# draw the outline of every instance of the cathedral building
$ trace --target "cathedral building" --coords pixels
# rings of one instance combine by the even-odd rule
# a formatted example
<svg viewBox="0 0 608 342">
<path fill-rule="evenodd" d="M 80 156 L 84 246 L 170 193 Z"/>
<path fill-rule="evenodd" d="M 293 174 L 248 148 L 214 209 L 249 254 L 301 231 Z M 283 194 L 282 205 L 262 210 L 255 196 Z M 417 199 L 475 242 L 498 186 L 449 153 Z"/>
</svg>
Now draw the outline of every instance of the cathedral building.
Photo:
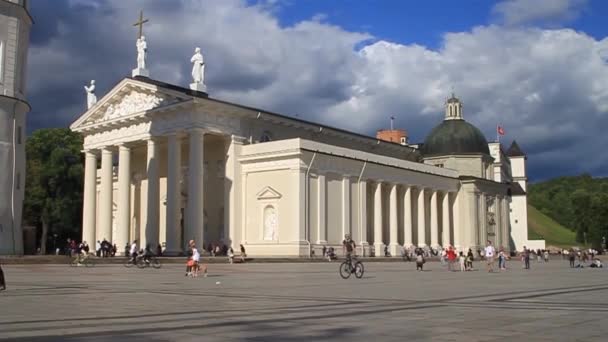
<svg viewBox="0 0 608 342">
<path fill-rule="evenodd" d="M 477 128 L 464 120 L 462 103 L 454 95 L 446 102 L 444 120 L 430 132 L 424 143 L 416 146 L 386 141 L 272 112 L 215 99 L 203 92 L 136 75 L 124 79 L 72 124 L 72 129 L 83 134 L 86 159 L 83 219 L 83 239 L 89 242 L 106 239 L 121 247 L 136 239 L 143 245 L 164 245 L 168 254 L 181 254 L 191 239 L 203 244 L 223 242 L 236 248 L 242 243 L 253 256 L 308 256 L 326 246 L 339 247 L 345 234 L 351 234 L 363 255 L 382 255 L 386 245 L 392 255 L 399 255 L 402 246 L 454 246 L 459 249 L 480 248 L 490 239 L 496 246 L 511 250 L 520 249 L 527 244 L 525 156 L 515 142 L 506 153 L 498 143 L 489 143 Z"/>
<path fill-rule="evenodd" d="M 25 184 L 25 161 L 26 115 L 30 108 L 26 98 L 26 69 L 30 30 L 33 22 L 28 10 L 27 0 L 0 0 L 0 168 L 0 233 L 0 255 L 7 254 L 19 255 L 23 252 L 22 207 Z"/>
<path fill-rule="evenodd" d="M 403 247 L 415 246 L 437 248 L 452 245 L 461 250 L 481 248 L 488 241 L 507 250 L 520 249 L 527 242 L 525 156 L 515 143 L 505 154 L 498 143 L 488 143 L 480 130 L 464 120 L 462 102 L 454 96 L 445 101 L 445 119 L 430 132 L 423 144 L 409 145 L 405 130 L 379 131 L 376 138 L 284 115 L 225 101 L 209 96 L 204 80 L 205 62 L 199 47 L 191 58 L 193 83 L 187 88 L 153 79 L 145 65 L 147 45 L 140 26 L 147 21 L 140 13 L 136 68 L 97 102 L 94 81 L 86 88 L 88 108 L 70 127 L 84 136 L 85 170 L 82 239 L 90 244 L 105 239 L 122 248 L 135 239 L 142 246 L 164 246 L 166 255 L 181 255 L 191 239 L 203 245 L 222 243 L 237 249 L 241 243 L 252 256 L 309 256 L 328 246 L 338 247 L 347 233 L 355 240 L 361 255 L 382 255 L 386 249 L 396 257 Z"/>
</svg>

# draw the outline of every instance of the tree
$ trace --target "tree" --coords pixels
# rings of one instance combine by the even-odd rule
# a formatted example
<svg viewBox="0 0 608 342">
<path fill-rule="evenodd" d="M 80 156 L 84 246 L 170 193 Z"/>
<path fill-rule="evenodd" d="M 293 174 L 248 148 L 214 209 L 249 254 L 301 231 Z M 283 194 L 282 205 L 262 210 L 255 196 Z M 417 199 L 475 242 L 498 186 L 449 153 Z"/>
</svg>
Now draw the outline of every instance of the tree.
<svg viewBox="0 0 608 342">
<path fill-rule="evenodd" d="M 40 238 L 40 247 L 42 255 L 46 253 L 49 233 L 63 237 L 77 235 L 80 229 L 81 222 L 83 181 L 83 159 L 81 151 L 83 140 L 81 135 L 66 128 L 44 129 L 35 131 L 26 143 L 26 182 L 24 204 L 24 221 L 36 226 L 37 234 Z"/>
</svg>

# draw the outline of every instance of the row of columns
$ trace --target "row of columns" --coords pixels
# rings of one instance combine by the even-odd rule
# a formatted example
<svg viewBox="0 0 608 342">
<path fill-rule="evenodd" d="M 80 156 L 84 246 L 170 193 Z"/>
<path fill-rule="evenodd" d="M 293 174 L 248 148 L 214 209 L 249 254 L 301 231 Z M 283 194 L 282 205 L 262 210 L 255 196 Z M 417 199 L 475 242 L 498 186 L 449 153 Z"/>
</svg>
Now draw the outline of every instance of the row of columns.
<svg viewBox="0 0 608 342">
<path fill-rule="evenodd" d="M 430 206 L 430 243 L 431 247 L 439 247 L 439 215 L 438 200 L 440 192 L 437 190 L 420 187 L 416 198 L 417 204 L 417 246 L 420 247 L 426 246 L 426 208 L 425 191 L 431 191 Z M 392 255 L 398 255 L 400 247 L 398 240 L 398 184 L 389 184 L 389 250 Z M 382 182 L 376 182 L 374 190 L 374 223 L 373 227 L 374 237 L 374 246 L 376 255 L 383 255 L 383 231 Z M 413 241 L 412 186 L 406 186 L 403 195 L 403 233 L 405 246 L 413 246 Z M 441 208 L 442 212 L 442 232 L 441 241 L 445 247 L 450 244 L 450 212 L 449 191 L 443 192 Z"/>
<path fill-rule="evenodd" d="M 121 252 L 124 246 L 130 242 L 131 202 L 130 198 L 132 173 L 131 164 L 132 147 L 123 143 L 117 147 L 119 156 L 116 227 L 117 226 L 116 236 L 112 236 L 113 198 L 113 146 L 100 148 L 101 158 L 100 186 L 99 203 L 96 203 L 97 185 L 97 159 L 95 150 L 85 150 L 85 168 L 83 218 L 83 240 L 91 244 L 98 240 L 106 239 L 115 243 Z M 180 192 L 181 144 L 181 133 L 167 135 L 167 204 L 165 241 L 167 254 L 177 254 L 182 251 L 186 242 L 191 239 L 202 242 L 203 232 L 203 212 L 204 131 L 200 129 L 193 129 L 188 131 L 189 147 L 188 198 L 186 223 L 183 238 L 180 229 L 180 210 L 181 196 Z M 140 246 L 144 247 L 148 243 L 155 247 L 159 242 L 160 181 L 159 158 L 159 142 L 162 137 L 150 137 L 147 141 L 146 162 L 147 196 L 145 202 L 147 206 L 145 225 L 140 233 Z"/>
</svg>

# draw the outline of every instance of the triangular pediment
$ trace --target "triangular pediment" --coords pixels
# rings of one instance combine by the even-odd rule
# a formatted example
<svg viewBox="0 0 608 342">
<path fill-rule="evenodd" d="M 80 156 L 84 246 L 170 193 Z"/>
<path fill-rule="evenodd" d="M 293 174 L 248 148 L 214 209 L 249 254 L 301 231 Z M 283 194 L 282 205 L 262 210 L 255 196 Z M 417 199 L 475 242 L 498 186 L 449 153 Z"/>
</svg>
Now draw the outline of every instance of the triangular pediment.
<svg viewBox="0 0 608 342">
<path fill-rule="evenodd" d="M 77 129 L 103 123 L 130 117 L 139 114 L 144 114 L 149 111 L 190 100 L 189 96 L 177 92 L 169 91 L 151 84 L 146 83 L 131 79 L 125 79 L 116 86 L 102 98 L 93 106 L 86 111 L 82 116 L 71 125 L 71 129 Z"/>
<path fill-rule="evenodd" d="M 267 186 L 257 193 L 257 199 L 260 200 L 278 199 L 282 197 L 282 195 L 277 191 L 271 187 Z"/>
</svg>

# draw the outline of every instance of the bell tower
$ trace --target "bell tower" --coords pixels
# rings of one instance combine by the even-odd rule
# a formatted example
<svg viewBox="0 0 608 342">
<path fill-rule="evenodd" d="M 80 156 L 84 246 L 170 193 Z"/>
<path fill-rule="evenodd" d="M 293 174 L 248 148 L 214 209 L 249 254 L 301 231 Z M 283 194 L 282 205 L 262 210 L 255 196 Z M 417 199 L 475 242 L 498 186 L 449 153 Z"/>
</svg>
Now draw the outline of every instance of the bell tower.
<svg viewBox="0 0 608 342">
<path fill-rule="evenodd" d="M 451 97 L 446 101 L 445 110 L 445 120 L 463 120 L 463 115 L 462 111 L 463 109 L 463 105 L 461 101 L 452 93 Z"/>
<path fill-rule="evenodd" d="M 22 206 L 25 183 L 25 136 L 26 114 L 31 109 L 26 100 L 26 66 L 30 32 L 33 22 L 28 10 L 28 0 L 0 0 L 0 254 L 8 254 L 19 255 L 23 253 Z"/>
</svg>

